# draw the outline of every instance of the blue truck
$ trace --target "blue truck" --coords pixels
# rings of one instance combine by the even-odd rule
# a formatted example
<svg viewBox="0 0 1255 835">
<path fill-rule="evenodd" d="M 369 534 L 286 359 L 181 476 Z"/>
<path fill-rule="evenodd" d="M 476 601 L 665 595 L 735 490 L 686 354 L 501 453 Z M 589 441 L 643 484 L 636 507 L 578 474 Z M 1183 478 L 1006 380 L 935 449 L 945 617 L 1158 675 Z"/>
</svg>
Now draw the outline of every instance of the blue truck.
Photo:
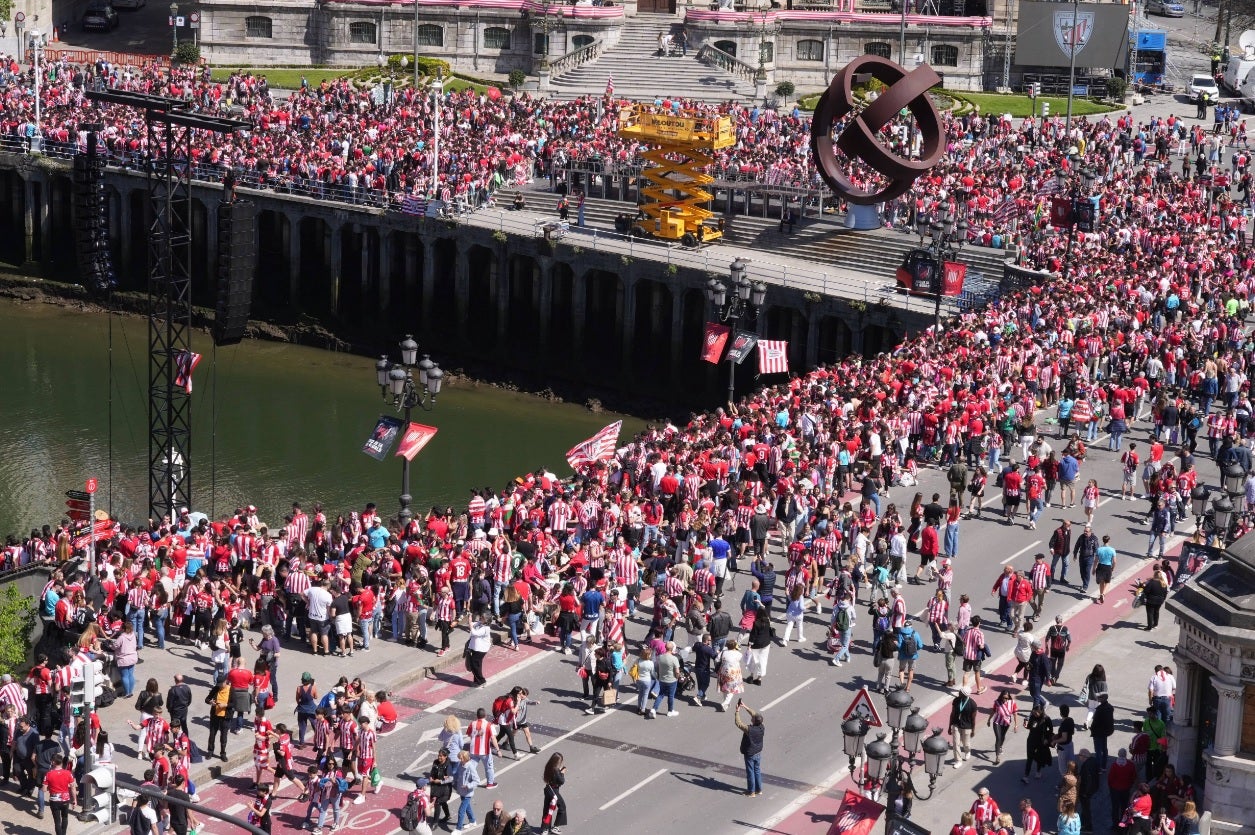
<svg viewBox="0 0 1255 835">
<path fill-rule="evenodd" d="M 1168 56 L 1168 41 L 1166 32 L 1159 30 L 1130 30 L 1127 77 L 1135 86 L 1161 87 L 1164 83 Z"/>
</svg>

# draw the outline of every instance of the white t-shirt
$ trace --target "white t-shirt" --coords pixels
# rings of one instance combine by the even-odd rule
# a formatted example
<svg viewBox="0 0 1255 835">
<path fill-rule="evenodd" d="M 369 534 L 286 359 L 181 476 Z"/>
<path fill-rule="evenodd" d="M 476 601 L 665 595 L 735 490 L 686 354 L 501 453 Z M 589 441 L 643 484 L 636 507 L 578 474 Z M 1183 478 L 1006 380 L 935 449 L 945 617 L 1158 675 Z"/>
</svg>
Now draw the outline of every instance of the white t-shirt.
<svg viewBox="0 0 1255 835">
<path fill-rule="evenodd" d="M 329 607 L 333 599 L 330 593 L 320 586 L 314 586 L 307 590 L 306 594 L 307 602 L 307 615 L 310 620 L 326 620 Z"/>
</svg>

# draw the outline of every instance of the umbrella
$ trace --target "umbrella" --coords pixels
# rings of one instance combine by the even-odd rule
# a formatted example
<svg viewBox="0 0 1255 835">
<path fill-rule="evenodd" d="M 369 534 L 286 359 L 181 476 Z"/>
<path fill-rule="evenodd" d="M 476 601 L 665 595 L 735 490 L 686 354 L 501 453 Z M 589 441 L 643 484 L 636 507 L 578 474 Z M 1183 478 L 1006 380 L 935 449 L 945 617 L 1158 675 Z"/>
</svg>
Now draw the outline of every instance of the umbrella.
<svg viewBox="0 0 1255 835">
<path fill-rule="evenodd" d="M 488 87 L 486 94 L 489 99 L 494 101 L 502 97 L 502 92 L 498 88 L 494 87 Z"/>
</svg>

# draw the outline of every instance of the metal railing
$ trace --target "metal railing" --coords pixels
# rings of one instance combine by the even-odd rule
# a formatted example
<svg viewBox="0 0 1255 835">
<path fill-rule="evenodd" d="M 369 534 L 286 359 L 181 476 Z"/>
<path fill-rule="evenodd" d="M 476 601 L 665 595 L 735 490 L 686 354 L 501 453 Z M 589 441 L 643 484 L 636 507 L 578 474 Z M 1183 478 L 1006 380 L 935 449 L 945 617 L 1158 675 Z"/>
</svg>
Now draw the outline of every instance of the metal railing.
<svg viewBox="0 0 1255 835">
<path fill-rule="evenodd" d="M 554 59 L 549 62 L 550 75 L 551 79 L 555 79 L 579 67 L 597 60 L 603 51 L 604 43 L 600 38 L 591 43 L 575 49 L 558 58 Z"/>
<path fill-rule="evenodd" d="M 717 48 L 710 44 L 705 44 L 699 49 L 697 57 L 699 61 L 722 70 L 744 80 L 753 81 L 758 69 L 732 55 Z"/>
</svg>

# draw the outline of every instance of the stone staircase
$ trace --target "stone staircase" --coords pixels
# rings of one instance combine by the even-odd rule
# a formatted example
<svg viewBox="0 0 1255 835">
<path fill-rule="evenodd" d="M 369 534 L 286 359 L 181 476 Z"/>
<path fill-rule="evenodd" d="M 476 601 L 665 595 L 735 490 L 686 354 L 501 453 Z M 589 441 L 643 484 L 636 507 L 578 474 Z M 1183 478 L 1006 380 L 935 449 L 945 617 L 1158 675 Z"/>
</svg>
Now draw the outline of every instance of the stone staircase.
<svg viewBox="0 0 1255 835">
<path fill-rule="evenodd" d="M 657 57 L 657 39 L 661 31 L 678 31 L 679 25 L 673 15 L 640 14 L 626 19 L 618 43 L 604 52 L 598 59 L 566 73 L 551 82 L 551 93 L 561 98 L 604 94 L 608 77 L 613 76 L 615 96 L 636 100 L 652 100 L 659 95 L 675 95 L 707 102 L 722 102 L 731 99 L 741 100 L 754 97 L 754 85 L 720 69 L 703 64 L 697 60 L 698 49 L 691 44 L 686 57 Z"/>
<path fill-rule="evenodd" d="M 863 231 L 846 229 L 843 215 L 832 215 L 822 219 L 808 218 L 797 223 L 794 234 L 780 234 L 778 218 L 737 214 L 725 226 L 725 240 L 738 246 L 779 253 L 794 258 L 869 274 L 880 279 L 892 278 L 908 250 L 918 245 L 919 237 L 899 231 L 883 229 Z M 1001 281 L 1004 261 L 1009 257 L 1005 251 L 967 245 L 962 252 L 961 260 L 968 265 L 968 288 L 976 286 L 978 276 L 987 282 Z M 596 198 L 585 198 L 585 226 L 613 232 L 615 217 L 621 213 L 636 214 L 633 203 Z M 528 209 L 557 215 L 558 194 L 531 187 L 522 191 Z M 497 206 L 510 206 L 517 190 L 504 190 L 497 195 Z M 577 217 L 573 200 L 568 221 L 574 225 Z"/>
</svg>

